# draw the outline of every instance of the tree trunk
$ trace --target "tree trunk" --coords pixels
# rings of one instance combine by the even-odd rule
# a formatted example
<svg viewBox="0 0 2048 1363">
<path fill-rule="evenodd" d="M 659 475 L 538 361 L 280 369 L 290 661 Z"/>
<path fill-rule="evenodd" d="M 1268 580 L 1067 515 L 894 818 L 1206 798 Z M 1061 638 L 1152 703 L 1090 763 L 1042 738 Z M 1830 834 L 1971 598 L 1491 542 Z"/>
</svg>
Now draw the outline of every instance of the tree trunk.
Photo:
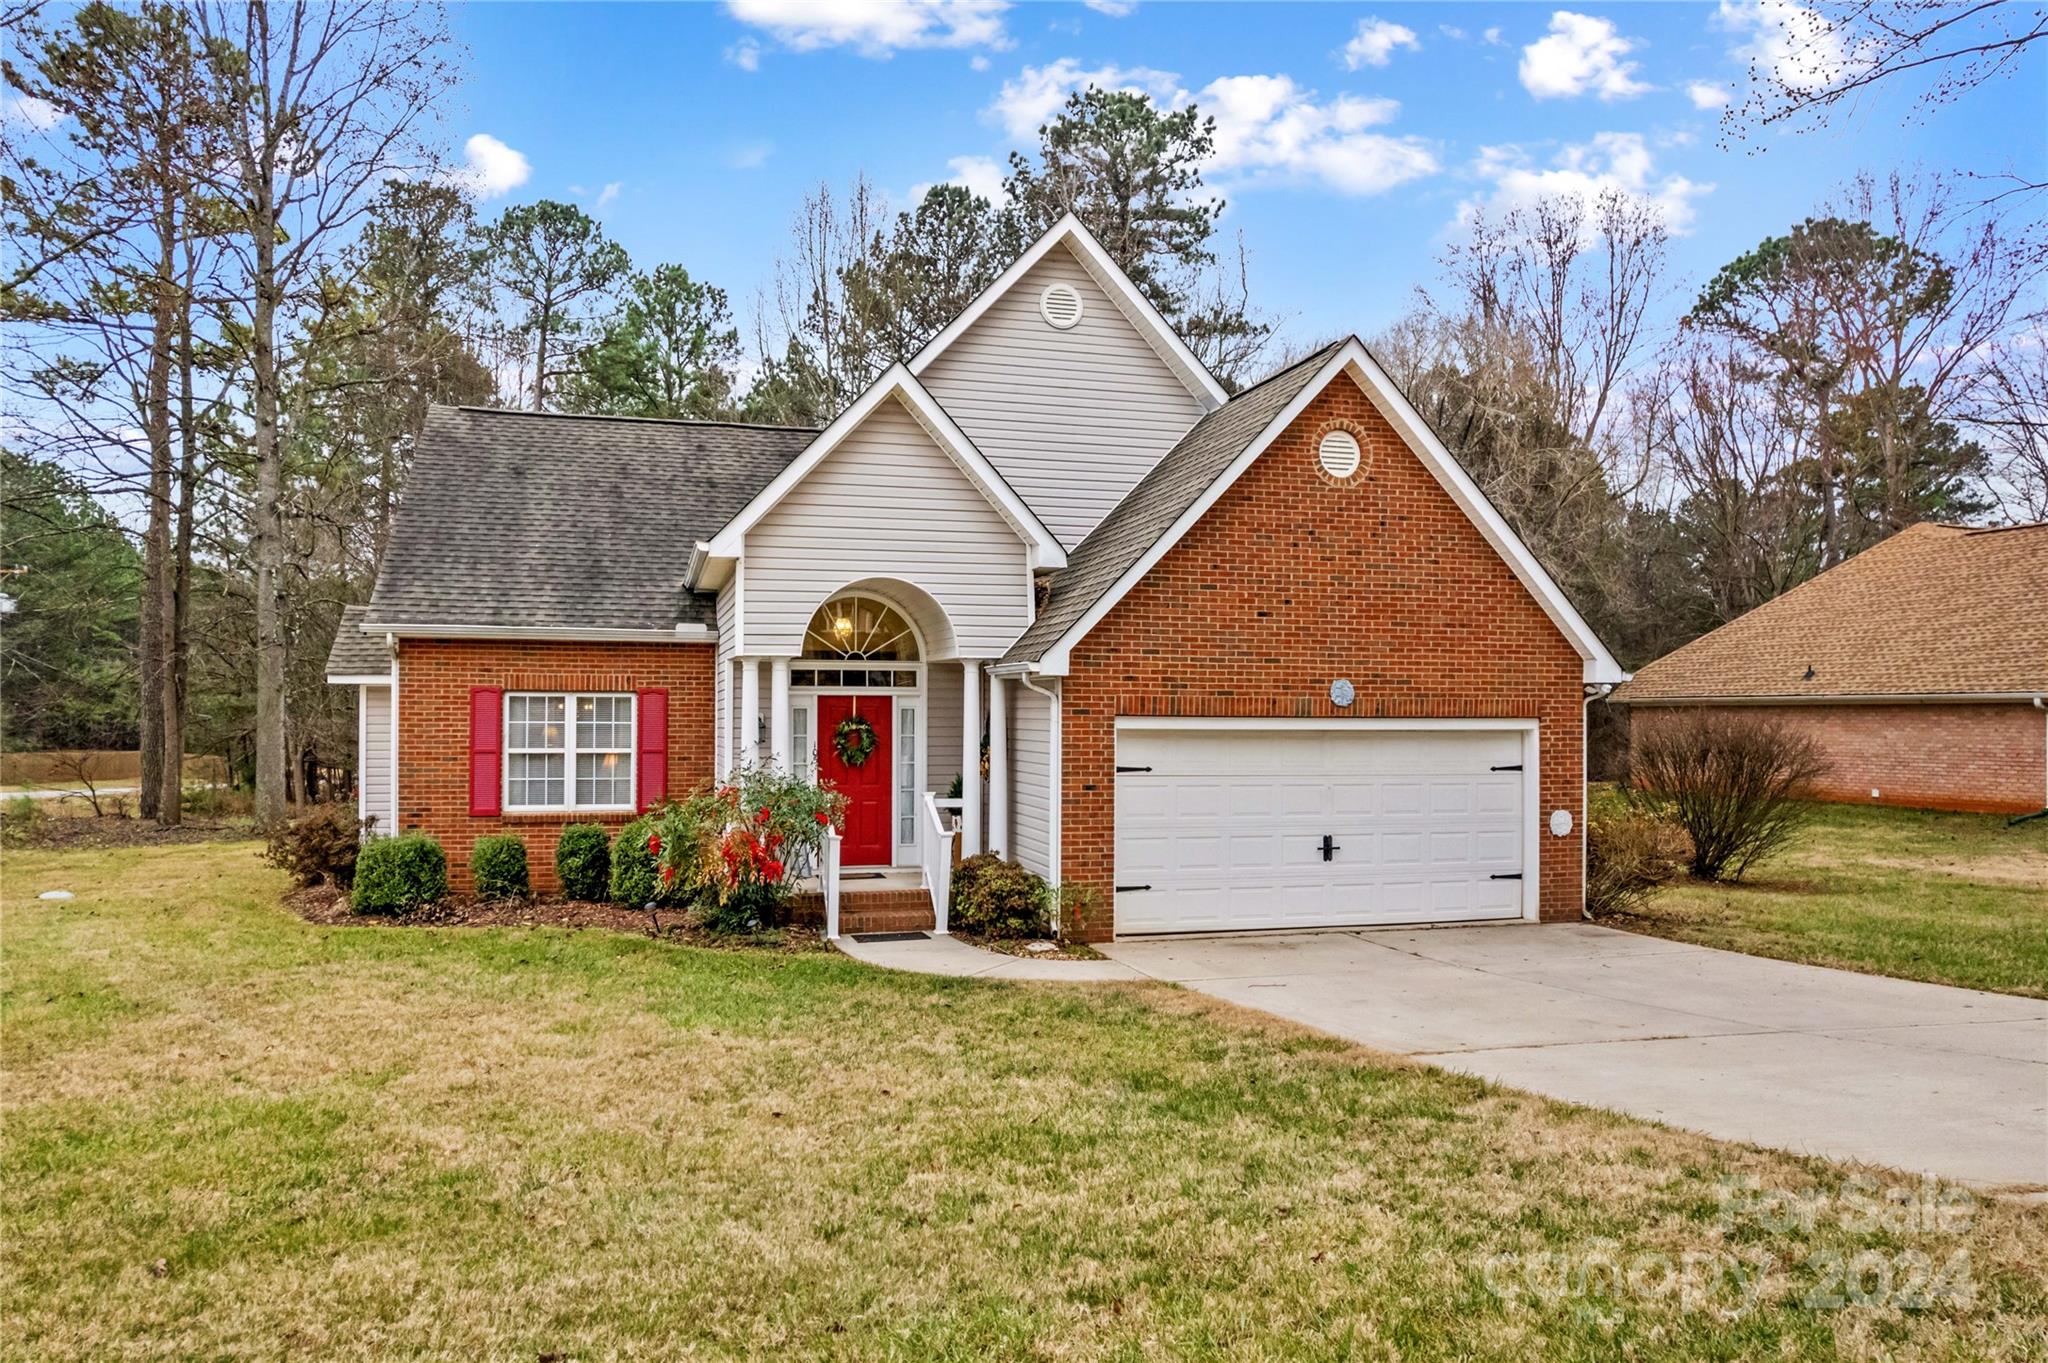
<svg viewBox="0 0 2048 1363">
<path fill-rule="evenodd" d="M 286 662 L 281 599 L 285 555 L 282 528 L 282 457 L 278 425 L 278 389 L 274 330 L 278 296 L 274 212 L 271 179 L 260 166 L 251 178 L 255 269 L 251 346 L 256 485 L 252 517 L 251 549 L 255 579 L 256 654 L 255 811 L 259 824 L 271 824 L 288 816 L 285 692 Z"/>
<path fill-rule="evenodd" d="M 178 478 L 177 528 L 169 577 L 170 595 L 164 634 L 166 641 L 163 694 L 165 771 L 158 823 L 171 826 L 182 821 L 182 773 L 188 697 L 189 651 L 187 624 L 189 619 L 196 484 L 198 474 L 197 435 L 192 386 L 194 366 L 191 321 L 192 292 L 197 276 L 196 252 L 187 245 L 185 289 L 181 296 L 178 320 L 179 428 L 180 463 Z"/>
<path fill-rule="evenodd" d="M 175 216 L 167 188 L 157 221 L 159 249 L 152 304 L 151 331 L 143 413 L 150 463 L 138 639 L 139 781 L 139 809 L 143 818 L 158 819 L 165 780 L 164 701 L 165 631 L 170 588 L 171 444 L 170 382 L 175 307 Z"/>
</svg>

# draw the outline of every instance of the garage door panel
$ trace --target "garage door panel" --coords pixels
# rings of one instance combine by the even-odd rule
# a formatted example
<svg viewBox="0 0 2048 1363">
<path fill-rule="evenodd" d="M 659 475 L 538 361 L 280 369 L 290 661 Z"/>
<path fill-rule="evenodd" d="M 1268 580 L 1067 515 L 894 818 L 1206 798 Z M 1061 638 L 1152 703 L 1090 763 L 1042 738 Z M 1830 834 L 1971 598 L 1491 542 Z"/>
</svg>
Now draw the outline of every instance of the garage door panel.
<svg viewBox="0 0 2048 1363">
<path fill-rule="evenodd" d="M 1464 921 L 1520 917 L 1523 889 L 1519 874 L 1527 828 L 1521 773 L 1490 770 L 1522 763 L 1522 731 L 1235 731 L 1142 729 L 1119 731 L 1117 763 L 1151 769 L 1118 775 L 1116 880 L 1152 888 L 1117 896 L 1118 931 L 1142 933 Z M 1333 860 L 1321 858 L 1325 833 L 1333 840 Z"/>
</svg>

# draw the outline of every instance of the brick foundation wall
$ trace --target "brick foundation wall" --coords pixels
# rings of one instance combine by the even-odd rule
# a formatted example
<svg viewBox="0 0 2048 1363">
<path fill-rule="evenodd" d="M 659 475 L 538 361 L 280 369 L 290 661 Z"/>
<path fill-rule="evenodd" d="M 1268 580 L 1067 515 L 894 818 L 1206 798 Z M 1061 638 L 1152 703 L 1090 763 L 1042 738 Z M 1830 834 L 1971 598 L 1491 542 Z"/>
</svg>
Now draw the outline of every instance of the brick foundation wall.
<svg viewBox="0 0 2048 1363">
<path fill-rule="evenodd" d="M 1117 716 L 1495 717 L 1539 720 L 1541 807 L 1531 818 L 1570 809 L 1575 831 L 1563 839 L 1541 834 L 1540 911 L 1544 920 L 1575 919 L 1582 913 L 1583 697 L 1581 659 L 1512 572 L 1351 380 L 1342 377 L 1321 394 L 1188 534 L 1073 650 L 1071 672 L 1062 682 L 1062 880 L 1093 891 L 1093 913 L 1070 927 L 1083 940 L 1105 940 L 1114 934 L 1114 723 Z M 1334 486 L 1319 469 L 1315 446 L 1330 422 L 1347 421 L 1364 448 L 1365 462 L 1356 478 Z M 1341 710 L 1328 699 L 1330 682 L 1340 676 L 1355 683 L 1356 702 Z"/>
<path fill-rule="evenodd" d="M 2028 704 L 1861 704 L 1728 707 L 1735 713 L 1775 718 L 1814 739 L 1834 768 L 1818 792 L 1822 799 L 1838 802 L 2000 813 L 2027 813 L 2043 809 L 2048 778 L 2048 717 Z M 1679 713 L 1671 708 L 1632 706 L 1631 726 L 1639 731 Z"/>
<path fill-rule="evenodd" d="M 424 831 L 439 840 L 447 854 L 452 891 L 467 894 L 474 888 L 468 861 L 477 838 L 511 832 L 527 843 L 530 878 L 536 890 L 556 890 L 553 852 L 562 826 L 589 821 L 614 830 L 636 816 L 629 813 L 509 814 L 485 818 L 469 815 L 469 691 L 478 686 L 544 691 L 626 691 L 665 687 L 669 700 L 668 792 L 678 797 L 712 774 L 714 650 L 711 644 L 640 644 L 459 640 L 403 640 L 399 653 L 398 725 L 399 822 L 404 831 Z"/>
</svg>

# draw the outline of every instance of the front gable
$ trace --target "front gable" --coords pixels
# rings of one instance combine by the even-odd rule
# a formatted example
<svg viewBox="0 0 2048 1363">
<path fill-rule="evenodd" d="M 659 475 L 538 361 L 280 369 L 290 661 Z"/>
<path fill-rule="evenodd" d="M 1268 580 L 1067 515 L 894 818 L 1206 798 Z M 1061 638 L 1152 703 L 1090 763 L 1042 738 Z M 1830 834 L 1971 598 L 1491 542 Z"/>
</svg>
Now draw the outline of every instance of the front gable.
<svg viewBox="0 0 2048 1363">
<path fill-rule="evenodd" d="M 1222 392 L 1173 332 L 1072 220 L 1053 230 L 909 364 L 912 371 L 1066 546 L 1076 545 L 1203 414 L 1222 403 Z"/>
<path fill-rule="evenodd" d="M 1198 692 L 1241 686 L 1247 695 L 1281 685 L 1301 692 L 1298 703 L 1328 710 L 1327 686 L 1338 677 L 1354 684 L 1358 714 L 1405 714 L 1414 697 L 1459 696 L 1480 707 L 1492 698 L 1508 713 L 1523 713 L 1537 699 L 1577 695 L 1582 660 L 1573 644 L 1474 522 L 1356 383 L 1341 375 L 1317 393 L 1186 531 L 1072 648 L 1071 670 L 1106 679 L 1137 665 Z M 1317 459 L 1322 436 L 1335 429 L 1352 434 L 1362 448 L 1359 470 L 1349 478 L 1332 478 Z M 1164 657 L 1151 656 L 1169 621 L 1174 644 Z"/>
<path fill-rule="evenodd" d="M 801 652 L 804 629 L 816 608 L 838 589 L 861 581 L 892 580 L 911 583 L 943 607 L 953 647 L 963 657 L 997 656 L 1029 621 L 1032 547 L 899 397 L 881 400 L 745 532 L 736 599 L 745 651 L 752 655 L 793 656 Z"/>
</svg>

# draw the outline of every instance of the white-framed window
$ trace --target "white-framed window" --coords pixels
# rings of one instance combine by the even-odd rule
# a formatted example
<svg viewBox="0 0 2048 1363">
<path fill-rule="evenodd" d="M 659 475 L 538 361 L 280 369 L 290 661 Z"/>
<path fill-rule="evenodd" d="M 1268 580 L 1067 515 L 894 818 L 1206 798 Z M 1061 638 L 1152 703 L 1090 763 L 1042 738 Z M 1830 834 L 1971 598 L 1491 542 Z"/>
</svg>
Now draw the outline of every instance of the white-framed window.
<svg viewBox="0 0 2048 1363">
<path fill-rule="evenodd" d="M 505 698 L 505 809 L 632 810 L 635 804 L 634 697 L 629 693 L 509 693 Z"/>
</svg>

